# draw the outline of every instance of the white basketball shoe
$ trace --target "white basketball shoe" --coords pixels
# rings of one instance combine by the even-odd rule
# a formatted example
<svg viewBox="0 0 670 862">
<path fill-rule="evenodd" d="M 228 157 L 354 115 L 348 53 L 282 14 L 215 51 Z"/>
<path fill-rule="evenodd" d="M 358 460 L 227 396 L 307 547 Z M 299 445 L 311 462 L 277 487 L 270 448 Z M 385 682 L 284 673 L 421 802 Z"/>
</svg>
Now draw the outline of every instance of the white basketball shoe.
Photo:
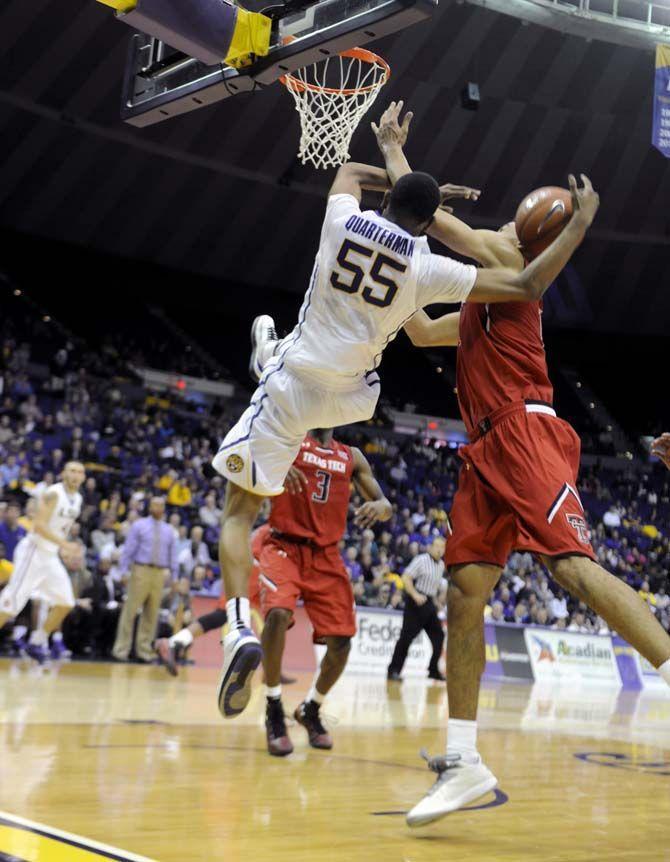
<svg viewBox="0 0 670 862">
<path fill-rule="evenodd" d="M 452 755 L 430 758 L 422 750 L 422 755 L 428 762 L 429 768 L 438 774 L 438 778 L 421 801 L 407 813 L 406 822 L 411 827 L 423 826 L 439 819 L 448 814 L 461 808 L 493 790 L 497 785 L 497 779 L 481 760 L 471 763 L 463 761 L 459 755 Z"/>
<path fill-rule="evenodd" d="M 249 371 L 251 378 L 258 382 L 262 375 L 264 366 L 272 356 L 279 342 L 277 338 L 275 323 L 272 317 L 268 315 L 259 315 L 253 322 L 251 329 L 251 337 L 252 349 L 249 366 Z"/>
<path fill-rule="evenodd" d="M 251 694 L 251 682 L 255 671 L 262 659 L 262 650 L 260 642 L 251 629 L 244 628 L 230 630 L 225 636 L 222 642 L 224 655 L 224 660 L 217 693 L 217 701 L 220 712 L 224 718 L 232 718 L 238 715 L 247 707 Z"/>
</svg>

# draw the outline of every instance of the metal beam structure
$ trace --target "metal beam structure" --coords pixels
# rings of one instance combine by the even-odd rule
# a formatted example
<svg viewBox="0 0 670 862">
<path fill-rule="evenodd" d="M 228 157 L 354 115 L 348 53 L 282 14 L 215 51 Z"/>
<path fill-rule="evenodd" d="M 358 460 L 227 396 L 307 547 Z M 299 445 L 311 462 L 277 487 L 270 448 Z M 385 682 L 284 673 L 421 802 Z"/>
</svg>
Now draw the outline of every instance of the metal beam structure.
<svg viewBox="0 0 670 862">
<path fill-rule="evenodd" d="M 655 0 L 584 0 L 461 0 L 463 2 L 515 17 L 527 22 L 550 28 L 591 40 L 599 40 L 645 50 L 653 50 L 657 43 L 670 42 L 670 2 Z"/>
<path fill-rule="evenodd" d="M 139 127 L 155 124 L 260 86 L 272 84 L 284 74 L 356 46 L 361 46 L 431 17 L 439 0 L 323 0 L 298 9 L 287 5 L 286 12 L 276 17 L 271 47 L 267 56 L 255 58 L 251 64 L 238 68 L 222 64 L 210 66 L 173 49 L 148 34 L 136 33 L 131 38 L 124 78 L 121 115 L 126 122 Z"/>
</svg>

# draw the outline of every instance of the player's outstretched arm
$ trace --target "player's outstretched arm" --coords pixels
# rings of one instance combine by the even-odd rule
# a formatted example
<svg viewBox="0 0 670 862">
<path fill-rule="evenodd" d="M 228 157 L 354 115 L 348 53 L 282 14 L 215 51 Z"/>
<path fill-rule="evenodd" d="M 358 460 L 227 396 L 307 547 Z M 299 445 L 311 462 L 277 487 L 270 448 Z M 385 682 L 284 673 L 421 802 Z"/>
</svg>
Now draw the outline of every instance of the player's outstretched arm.
<svg viewBox="0 0 670 862">
<path fill-rule="evenodd" d="M 386 191 L 389 187 L 389 180 L 386 170 L 359 163 L 351 162 L 341 166 L 338 170 L 328 195 L 348 194 L 354 197 L 360 202 L 363 190 L 378 191 Z"/>
<path fill-rule="evenodd" d="M 599 205 L 599 196 L 595 191 L 588 177 L 582 174 L 583 188 L 578 188 L 574 175 L 568 177 L 573 200 L 573 215 L 569 223 L 553 243 L 527 267 L 521 273 L 508 268 L 479 269 L 476 282 L 469 296 L 469 301 L 480 302 L 530 301 L 538 301 L 561 272 L 583 240 L 586 232 L 596 215 Z"/>
<path fill-rule="evenodd" d="M 457 346 L 459 338 L 459 327 L 460 311 L 447 314 L 432 320 L 424 310 L 420 309 L 405 325 L 404 329 L 414 346 L 421 347 L 444 346 Z"/>
<path fill-rule="evenodd" d="M 367 528 L 377 521 L 385 521 L 390 519 L 393 513 L 393 509 L 390 502 L 385 496 L 381 487 L 374 476 L 370 465 L 360 449 L 352 447 L 352 452 L 354 460 L 354 468 L 352 476 L 355 488 L 365 498 L 366 502 L 356 510 L 354 520 L 357 526 Z"/>
<path fill-rule="evenodd" d="M 457 253 L 475 260 L 485 266 L 511 265 L 516 262 L 510 259 L 509 245 L 494 231 L 475 230 L 446 210 L 441 209 L 436 212 L 433 223 L 428 230 L 429 235 Z M 393 185 L 402 176 L 412 171 L 404 153 L 403 148 L 407 138 L 412 117 L 411 111 L 406 113 L 401 124 L 400 117 L 403 105 L 403 101 L 391 103 L 380 119 L 379 125 L 372 122 L 371 126 L 384 159 L 390 181 Z M 441 187 L 444 200 L 458 198 L 477 201 L 481 194 L 480 190 L 464 186 L 446 184 Z"/>
</svg>

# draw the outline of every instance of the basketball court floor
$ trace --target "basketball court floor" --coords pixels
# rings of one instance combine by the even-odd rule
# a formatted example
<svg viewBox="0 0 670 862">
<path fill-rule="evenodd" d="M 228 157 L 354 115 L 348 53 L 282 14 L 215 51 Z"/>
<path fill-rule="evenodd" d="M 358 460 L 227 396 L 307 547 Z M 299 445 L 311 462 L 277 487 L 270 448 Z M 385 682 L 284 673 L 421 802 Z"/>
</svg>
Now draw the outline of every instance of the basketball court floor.
<svg viewBox="0 0 670 862">
<path fill-rule="evenodd" d="M 300 726 L 289 728 L 297 750 L 287 759 L 270 758 L 265 751 L 262 687 L 256 687 L 250 708 L 234 722 L 223 722 L 215 706 L 216 669 L 193 666 L 173 680 L 159 667 L 77 663 L 42 669 L 24 661 L 2 661 L 0 701 L 0 860 L 88 862 L 95 859 L 208 860 L 245 860 L 429 862 L 433 860 L 584 862 L 608 860 L 670 861 L 670 695 L 663 691 L 625 692 L 608 688 L 542 687 L 516 683 L 487 684 L 481 692 L 481 751 L 500 779 L 499 790 L 474 807 L 415 832 L 406 827 L 403 815 L 433 781 L 418 753 L 425 746 L 432 755 L 443 749 L 446 702 L 445 686 L 416 678 L 392 685 L 377 677 L 351 676 L 344 678 L 323 707 L 336 740 L 333 752 L 312 751 Z M 300 672 L 297 684 L 284 687 L 285 709 L 291 712 L 307 689 L 312 675 Z"/>
</svg>

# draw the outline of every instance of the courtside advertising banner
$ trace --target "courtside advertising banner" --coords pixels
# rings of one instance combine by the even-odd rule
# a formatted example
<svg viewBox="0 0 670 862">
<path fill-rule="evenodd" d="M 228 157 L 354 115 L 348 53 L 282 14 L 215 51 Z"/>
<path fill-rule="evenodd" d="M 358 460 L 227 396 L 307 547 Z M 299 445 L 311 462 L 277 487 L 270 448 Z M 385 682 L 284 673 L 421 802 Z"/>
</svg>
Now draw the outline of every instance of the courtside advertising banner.
<svg viewBox="0 0 670 862">
<path fill-rule="evenodd" d="M 657 687 L 667 694 L 667 685 L 658 672 L 649 661 L 638 653 L 635 654 L 638 662 L 641 680 L 644 687 Z"/>
<path fill-rule="evenodd" d="M 670 45 L 657 45 L 656 58 L 652 142 L 653 146 L 657 148 L 666 158 L 670 158 Z"/>
<path fill-rule="evenodd" d="M 622 685 L 611 637 L 545 629 L 532 627 L 525 629 L 524 634 L 534 676 L 537 681 L 569 679 Z"/>
<path fill-rule="evenodd" d="M 351 650 L 346 668 L 347 672 L 386 673 L 401 630 L 403 616 L 401 612 L 356 607 L 357 631 L 351 642 Z M 430 641 L 422 631 L 412 644 L 402 671 L 402 676 L 427 676 L 428 666 L 432 652 Z"/>
</svg>

